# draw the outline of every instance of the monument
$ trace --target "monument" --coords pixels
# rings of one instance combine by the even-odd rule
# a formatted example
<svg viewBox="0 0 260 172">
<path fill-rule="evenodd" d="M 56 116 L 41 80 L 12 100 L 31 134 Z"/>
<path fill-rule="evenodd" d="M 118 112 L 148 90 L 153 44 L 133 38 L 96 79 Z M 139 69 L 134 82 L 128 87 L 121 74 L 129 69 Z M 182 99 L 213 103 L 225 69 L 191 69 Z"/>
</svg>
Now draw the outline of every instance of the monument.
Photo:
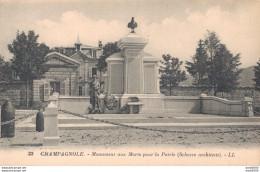
<svg viewBox="0 0 260 172">
<path fill-rule="evenodd" d="M 159 64 L 160 58 L 144 52 L 144 48 L 148 44 L 148 40 L 137 34 L 135 31 L 137 24 L 132 17 L 132 19 L 127 26 L 132 30 L 129 34 L 118 41 L 118 47 L 122 50 L 118 53 L 113 54 L 106 59 L 107 63 L 107 73 L 103 75 L 102 84 L 104 81 L 104 94 L 99 96 L 99 91 L 100 86 L 97 82 L 93 82 L 91 89 L 90 97 L 73 97 L 59 98 L 59 108 L 79 113 L 85 113 L 91 105 L 94 112 L 114 114 L 119 113 L 143 113 L 150 114 L 154 113 L 156 115 L 162 113 L 200 113 L 245 116 L 252 116 L 250 109 L 252 102 L 251 100 L 239 101 L 231 101 L 209 96 L 203 94 L 200 96 L 165 96 L 160 93 L 159 76 Z"/>
<path fill-rule="evenodd" d="M 148 43 L 148 40 L 135 33 L 134 29 L 138 26 L 133 17 L 131 21 L 127 26 L 133 30 L 126 36 L 122 38 L 118 41 L 118 46 L 121 50 L 121 52 L 112 55 L 106 59 L 108 66 L 108 77 L 105 84 L 107 84 L 105 91 L 114 95 L 117 97 L 120 103 L 120 107 L 122 107 L 126 104 L 129 97 L 137 97 L 143 102 L 142 113 L 154 113 L 163 112 L 163 95 L 160 94 L 159 83 L 159 76 L 158 63 L 160 59 L 149 54 L 144 52 L 143 50 Z"/>
</svg>

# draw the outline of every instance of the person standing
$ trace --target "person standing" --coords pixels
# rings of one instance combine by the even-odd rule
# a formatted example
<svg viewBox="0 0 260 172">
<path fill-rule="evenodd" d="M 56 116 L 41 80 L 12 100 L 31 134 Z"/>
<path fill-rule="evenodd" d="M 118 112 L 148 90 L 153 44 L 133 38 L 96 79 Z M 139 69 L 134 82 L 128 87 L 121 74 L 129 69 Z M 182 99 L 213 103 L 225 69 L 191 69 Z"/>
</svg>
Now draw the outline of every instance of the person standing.
<svg viewBox="0 0 260 172">
<path fill-rule="evenodd" d="M 89 93 L 90 97 L 90 103 L 92 106 L 92 111 L 93 113 L 100 112 L 100 99 L 99 101 L 100 97 L 100 84 L 97 79 L 95 75 L 94 74 L 92 82 L 90 82 L 90 89 Z"/>
</svg>

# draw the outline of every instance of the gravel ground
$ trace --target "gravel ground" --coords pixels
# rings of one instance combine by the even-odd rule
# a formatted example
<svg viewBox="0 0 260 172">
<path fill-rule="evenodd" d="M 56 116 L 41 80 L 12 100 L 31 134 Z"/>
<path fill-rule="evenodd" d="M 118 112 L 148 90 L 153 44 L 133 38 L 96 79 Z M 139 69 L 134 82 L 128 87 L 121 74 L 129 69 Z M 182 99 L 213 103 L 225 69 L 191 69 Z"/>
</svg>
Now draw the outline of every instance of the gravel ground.
<svg viewBox="0 0 260 172">
<path fill-rule="evenodd" d="M 178 133 L 176 134 L 167 132 L 167 133 L 151 131 L 146 131 L 138 129 L 118 128 L 120 129 L 96 130 L 60 130 L 59 132 L 61 139 L 60 138 L 61 145 L 68 146 L 78 146 L 97 147 L 116 148 L 134 146 L 142 147 L 151 146 L 169 146 L 190 148 L 213 147 L 218 147 L 247 148 L 258 147 L 260 142 L 260 130 L 259 128 L 254 131 L 246 131 L 240 132 L 243 130 L 250 130 L 256 128 L 223 128 L 219 129 L 213 128 L 212 129 L 206 128 L 198 128 L 194 129 L 181 128 L 175 129 L 171 128 L 167 128 L 167 130 L 182 131 L 187 131 L 191 133 Z M 15 138 L 0 138 L 0 148 L 9 147 L 31 147 L 29 146 L 37 147 L 42 146 L 43 132 L 30 132 L 16 131 Z M 225 132 L 230 130 L 237 132 L 233 133 L 225 133 L 203 134 L 197 134 L 193 131 L 202 132 Z"/>
</svg>

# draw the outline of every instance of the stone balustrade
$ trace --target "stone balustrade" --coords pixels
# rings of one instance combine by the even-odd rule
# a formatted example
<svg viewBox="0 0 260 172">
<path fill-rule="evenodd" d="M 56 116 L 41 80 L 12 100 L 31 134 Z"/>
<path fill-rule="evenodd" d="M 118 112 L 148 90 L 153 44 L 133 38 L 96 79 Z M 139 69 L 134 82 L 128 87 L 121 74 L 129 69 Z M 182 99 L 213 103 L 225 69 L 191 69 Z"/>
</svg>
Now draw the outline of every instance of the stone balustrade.
<svg viewBox="0 0 260 172">
<path fill-rule="evenodd" d="M 240 116 L 245 117 L 249 117 L 253 116 L 252 107 L 252 99 L 247 97 L 243 100 L 237 101 L 233 101 L 220 98 L 212 96 L 208 96 L 205 94 L 201 94 L 200 98 L 201 100 L 200 106 L 201 112 L 201 113 L 208 114 L 221 115 Z"/>
</svg>

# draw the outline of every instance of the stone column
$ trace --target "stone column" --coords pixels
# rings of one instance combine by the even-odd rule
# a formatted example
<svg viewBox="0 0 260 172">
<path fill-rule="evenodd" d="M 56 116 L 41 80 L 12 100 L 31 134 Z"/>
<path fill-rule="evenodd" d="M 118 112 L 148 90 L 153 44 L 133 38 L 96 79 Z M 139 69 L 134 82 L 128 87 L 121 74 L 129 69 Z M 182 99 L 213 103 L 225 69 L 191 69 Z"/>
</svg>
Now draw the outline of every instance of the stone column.
<svg viewBox="0 0 260 172">
<path fill-rule="evenodd" d="M 58 121 L 57 117 L 58 115 L 58 93 L 54 93 L 53 95 L 49 97 L 49 101 L 50 101 L 49 105 L 45 108 L 44 117 L 44 129 L 45 127 L 44 133 L 43 146 L 58 146 L 60 142 L 60 140 L 58 128 Z"/>
</svg>

